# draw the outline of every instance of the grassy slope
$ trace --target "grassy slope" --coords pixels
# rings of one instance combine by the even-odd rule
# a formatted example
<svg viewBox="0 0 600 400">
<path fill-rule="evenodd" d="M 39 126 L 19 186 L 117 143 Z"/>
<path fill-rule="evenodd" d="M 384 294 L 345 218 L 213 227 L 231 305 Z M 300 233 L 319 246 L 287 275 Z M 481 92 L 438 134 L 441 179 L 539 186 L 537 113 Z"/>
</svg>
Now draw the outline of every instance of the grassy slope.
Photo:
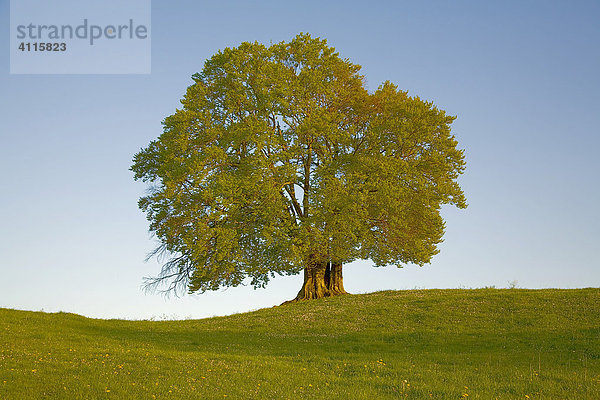
<svg viewBox="0 0 600 400">
<path fill-rule="evenodd" d="M 250 399 L 254 398 L 361 399 L 407 398 L 412 399 L 527 399 L 600 399 L 600 289 L 564 290 L 482 290 L 433 290 L 384 292 L 311 301 L 249 313 L 203 320 L 153 322 L 147 321 L 95 320 L 69 314 L 47 314 L 0 309 L 0 399 L 70 398 L 155 398 Z"/>
</svg>

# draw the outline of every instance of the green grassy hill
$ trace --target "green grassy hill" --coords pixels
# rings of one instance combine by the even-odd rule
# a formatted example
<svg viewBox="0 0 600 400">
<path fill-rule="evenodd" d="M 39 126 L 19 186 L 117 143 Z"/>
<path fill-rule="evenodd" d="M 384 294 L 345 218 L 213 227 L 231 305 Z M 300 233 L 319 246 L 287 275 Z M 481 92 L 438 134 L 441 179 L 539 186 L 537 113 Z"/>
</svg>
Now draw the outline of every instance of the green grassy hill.
<svg viewBox="0 0 600 400">
<path fill-rule="evenodd" d="M 600 289 L 556 290 L 481 289 L 477 290 L 427 290 L 382 292 L 364 295 L 352 295 L 294 304 L 225 317 L 184 321 L 142 321 L 96 320 L 66 313 L 50 314 L 0 309 L 0 399 L 77 398 L 308 399 L 600 399 Z"/>
</svg>

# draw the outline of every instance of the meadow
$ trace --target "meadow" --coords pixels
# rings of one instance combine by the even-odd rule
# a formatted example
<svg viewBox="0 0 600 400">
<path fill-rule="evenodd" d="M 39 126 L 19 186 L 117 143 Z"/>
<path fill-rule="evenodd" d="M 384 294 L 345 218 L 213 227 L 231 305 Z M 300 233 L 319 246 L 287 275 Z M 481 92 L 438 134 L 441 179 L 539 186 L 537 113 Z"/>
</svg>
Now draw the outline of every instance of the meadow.
<svg viewBox="0 0 600 400">
<path fill-rule="evenodd" d="M 73 314 L 32 312 L 0 309 L 0 399 L 62 398 L 67 399 L 177 399 L 600 399 L 600 288 L 558 290 L 491 289 L 476 289 L 389 291 L 301 302 L 242 314 L 198 320 L 172 321 L 138 321 L 90 319 Z"/>
</svg>

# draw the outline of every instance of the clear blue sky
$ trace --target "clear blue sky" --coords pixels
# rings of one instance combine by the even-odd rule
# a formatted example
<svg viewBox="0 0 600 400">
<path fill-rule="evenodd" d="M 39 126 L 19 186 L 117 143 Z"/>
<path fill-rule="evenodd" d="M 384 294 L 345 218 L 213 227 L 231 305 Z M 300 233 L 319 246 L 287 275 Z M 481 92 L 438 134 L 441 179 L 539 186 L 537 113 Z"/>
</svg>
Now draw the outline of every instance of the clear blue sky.
<svg viewBox="0 0 600 400">
<path fill-rule="evenodd" d="M 65 311 L 101 318 L 199 317 L 226 314 L 275 305 L 293 297 L 301 285 L 301 276 L 277 278 L 263 291 L 244 287 L 177 299 L 143 294 L 141 277 L 158 272 L 157 262 L 144 262 L 145 255 L 154 247 L 144 215 L 137 207 L 137 199 L 144 191 L 144 185 L 133 181 L 129 168 L 133 154 L 161 133 L 161 120 L 175 111 L 191 77 L 215 51 L 244 41 L 279 42 L 304 31 L 327 39 L 343 56 L 361 65 L 371 91 L 386 79 L 458 116 L 453 131 L 467 155 L 467 171 L 460 180 L 471 206 L 465 210 L 444 209 L 448 229 L 440 253 L 428 266 L 375 269 L 367 262 L 356 262 L 344 268 L 346 289 L 355 293 L 387 289 L 506 286 L 511 280 L 526 288 L 600 286 L 600 201 L 600 3 L 596 1 L 412 2 L 333 2 L 154 1 L 152 9 L 152 71 L 151 75 L 9 75 L 8 28 L 3 28 L 0 52 L 0 307 L 34 310 Z M 0 0 L 0 25 L 9 25 L 9 1 Z"/>
</svg>

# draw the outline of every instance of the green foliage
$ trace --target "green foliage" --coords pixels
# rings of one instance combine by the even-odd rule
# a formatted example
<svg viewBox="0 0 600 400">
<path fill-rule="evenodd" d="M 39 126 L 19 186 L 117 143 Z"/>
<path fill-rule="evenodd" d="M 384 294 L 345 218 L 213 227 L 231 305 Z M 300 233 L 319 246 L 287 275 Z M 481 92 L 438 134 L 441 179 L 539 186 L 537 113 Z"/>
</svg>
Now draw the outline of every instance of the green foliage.
<svg viewBox="0 0 600 400">
<path fill-rule="evenodd" d="M 439 208 L 446 203 L 466 208 L 465 198 L 456 180 L 464 168 L 464 157 L 449 129 L 454 118 L 430 103 L 408 95 L 387 81 L 372 95 L 365 90 L 359 66 L 341 58 L 325 41 L 302 34 L 291 41 L 267 46 L 256 43 L 242 43 L 239 47 L 222 50 L 207 61 L 182 100 L 182 108 L 164 120 L 164 133 L 134 157 L 134 178 L 151 184 L 150 193 L 138 203 L 147 214 L 151 228 L 163 245 L 157 250 L 172 255 L 157 280 L 188 288 L 192 292 L 238 285 L 250 276 L 253 286 L 264 286 L 273 274 L 293 274 L 302 270 L 308 260 L 343 263 L 360 258 L 373 260 L 379 265 L 428 262 L 437 251 L 436 246 L 442 239 L 444 227 Z"/>
<path fill-rule="evenodd" d="M 329 298 L 224 317 L 187 321 L 140 321 L 94 320 L 70 314 L 47 314 L 0 309 L 0 399 L 34 399 L 43 398 L 86 399 L 110 398 L 133 399 L 170 398 L 201 399 L 461 399 L 468 393 L 468 399 L 600 399 L 600 289 L 560 290 L 484 289 L 480 290 L 429 290 L 386 292 Z"/>
</svg>

